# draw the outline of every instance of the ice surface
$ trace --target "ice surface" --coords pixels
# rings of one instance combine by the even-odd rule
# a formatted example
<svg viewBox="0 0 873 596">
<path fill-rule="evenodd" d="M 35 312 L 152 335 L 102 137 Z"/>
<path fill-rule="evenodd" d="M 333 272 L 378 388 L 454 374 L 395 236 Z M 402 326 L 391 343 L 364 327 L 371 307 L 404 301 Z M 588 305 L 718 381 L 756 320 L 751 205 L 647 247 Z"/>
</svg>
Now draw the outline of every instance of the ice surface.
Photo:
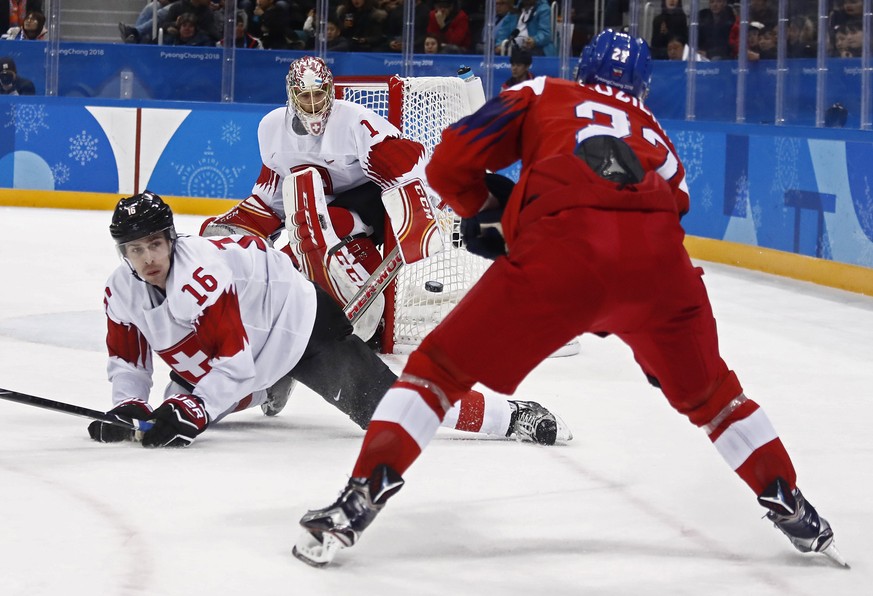
<svg viewBox="0 0 873 596">
<path fill-rule="evenodd" d="M 520 387 L 519 398 L 539 400 L 562 416 L 576 435 L 570 445 L 548 448 L 500 440 L 471 440 L 461 434 L 443 430 L 406 477 L 407 483 L 354 548 L 340 553 L 333 567 L 316 571 L 290 555 L 304 510 L 328 504 L 345 483 L 363 433 L 322 400 L 301 386 L 280 416 L 266 419 L 258 409 L 233 415 L 212 428 L 187 450 L 146 450 L 135 444 L 101 445 L 89 440 L 84 419 L 0 400 L 0 595 L 357 595 L 729 595 L 818 596 L 869 594 L 873 578 L 873 299 L 704 262 L 707 283 L 719 323 L 723 355 L 753 398 L 763 405 L 793 457 L 805 495 L 834 526 L 838 545 L 853 569 L 837 569 L 821 558 L 800 555 L 766 520 L 747 487 L 726 467 L 704 434 L 672 411 L 657 391 L 646 384 L 625 346 L 611 338 L 582 337 L 579 356 L 547 361 Z M 104 281 L 118 262 L 108 231 L 109 213 L 0 208 L 4 238 L 0 251 L 0 386 L 97 409 L 109 407 L 103 342 L 102 293 Z M 196 232 L 200 217 L 177 217 L 179 231 Z M 155 395 L 163 388 L 167 368 L 157 367 Z M 391 367 L 399 368 L 404 360 L 390 356 Z"/>
</svg>

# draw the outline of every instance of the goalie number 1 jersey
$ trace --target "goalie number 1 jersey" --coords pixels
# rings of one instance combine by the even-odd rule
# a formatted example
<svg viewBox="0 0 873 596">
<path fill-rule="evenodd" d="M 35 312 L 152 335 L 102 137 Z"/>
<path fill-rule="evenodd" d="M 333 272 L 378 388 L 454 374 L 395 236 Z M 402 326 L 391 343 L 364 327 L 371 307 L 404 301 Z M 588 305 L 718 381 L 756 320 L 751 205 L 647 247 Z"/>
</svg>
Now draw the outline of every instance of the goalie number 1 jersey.
<svg viewBox="0 0 873 596">
<path fill-rule="evenodd" d="M 286 176 L 312 166 L 320 173 L 328 204 L 338 194 L 372 181 L 385 191 L 415 179 L 425 180 L 424 168 L 427 162 L 426 150 L 420 143 L 402 138 L 399 130 L 385 119 L 366 107 L 343 100 L 335 100 L 323 135 L 315 136 L 290 130 L 285 108 L 277 108 L 263 117 L 258 130 L 259 147 L 263 166 L 252 193 L 284 219 L 284 206 L 282 196 L 282 182 Z"/>
<path fill-rule="evenodd" d="M 252 392 L 269 387 L 296 365 L 308 344 L 315 320 L 316 302 L 314 286 L 299 273 L 284 254 L 267 247 L 262 239 L 250 236 L 213 237 L 209 238 L 179 236 L 176 241 L 164 297 L 155 287 L 136 278 L 125 262 L 108 279 L 104 300 L 107 319 L 108 376 L 112 384 L 112 398 L 115 405 L 127 399 L 148 400 L 152 381 L 152 350 L 156 353 L 180 376 L 195 387 L 193 394 L 201 398 L 212 422 L 228 413 L 252 405 L 245 400 Z"/>
</svg>

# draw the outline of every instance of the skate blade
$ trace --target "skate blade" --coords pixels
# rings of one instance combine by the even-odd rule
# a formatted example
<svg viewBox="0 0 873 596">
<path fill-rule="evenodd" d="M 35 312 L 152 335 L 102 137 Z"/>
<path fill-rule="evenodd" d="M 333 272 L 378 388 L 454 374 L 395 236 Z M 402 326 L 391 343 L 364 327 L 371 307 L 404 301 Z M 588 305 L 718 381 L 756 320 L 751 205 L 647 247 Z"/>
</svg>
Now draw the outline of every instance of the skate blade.
<svg viewBox="0 0 873 596">
<path fill-rule="evenodd" d="M 567 424 L 563 420 L 560 416 L 555 415 L 553 411 L 553 414 L 556 420 L 557 430 L 556 443 L 564 443 L 573 440 L 573 435 Z"/>
<path fill-rule="evenodd" d="M 841 554 L 832 541 L 831 544 L 827 547 L 819 552 L 823 554 L 836 563 L 841 566 L 848 569 L 851 567 L 846 560 Z"/>
<path fill-rule="evenodd" d="M 336 537 L 330 534 L 322 533 L 317 536 L 307 531 L 304 531 L 292 549 L 292 554 L 301 561 L 313 567 L 320 568 L 327 566 L 332 562 L 337 552 L 345 547 Z"/>
</svg>

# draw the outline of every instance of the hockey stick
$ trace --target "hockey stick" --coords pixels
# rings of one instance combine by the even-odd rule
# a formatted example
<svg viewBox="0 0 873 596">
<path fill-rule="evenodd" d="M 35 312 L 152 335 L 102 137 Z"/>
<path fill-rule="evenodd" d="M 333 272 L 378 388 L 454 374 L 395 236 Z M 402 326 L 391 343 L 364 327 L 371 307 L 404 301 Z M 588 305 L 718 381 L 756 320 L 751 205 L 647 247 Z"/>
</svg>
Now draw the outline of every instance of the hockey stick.
<svg viewBox="0 0 873 596">
<path fill-rule="evenodd" d="M 151 423 L 121 416 L 113 415 L 83 407 L 5 389 L 0 388 L 0 399 L 60 412 L 103 422 L 117 426 L 137 430 L 146 430 L 151 427 Z"/>
<path fill-rule="evenodd" d="M 357 292 L 344 307 L 344 311 L 349 321 L 353 324 L 361 317 L 372 304 L 376 297 L 384 291 L 399 272 L 404 262 L 398 247 L 394 247 L 378 267 L 369 277 Z"/>
</svg>

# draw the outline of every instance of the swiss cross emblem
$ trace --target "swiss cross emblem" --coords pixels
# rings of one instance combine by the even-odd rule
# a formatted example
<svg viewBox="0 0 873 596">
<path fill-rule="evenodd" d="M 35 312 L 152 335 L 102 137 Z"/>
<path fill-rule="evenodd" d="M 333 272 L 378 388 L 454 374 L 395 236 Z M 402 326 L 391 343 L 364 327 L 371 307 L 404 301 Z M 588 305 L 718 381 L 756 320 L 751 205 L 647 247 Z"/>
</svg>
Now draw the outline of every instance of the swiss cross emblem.
<svg viewBox="0 0 873 596">
<path fill-rule="evenodd" d="M 160 356 L 170 367 L 187 381 L 195 385 L 204 376 L 212 369 L 209 363 L 209 357 L 203 350 L 195 334 L 191 333 L 183 340 L 170 348 L 157 352 Z"/>
</svg>

